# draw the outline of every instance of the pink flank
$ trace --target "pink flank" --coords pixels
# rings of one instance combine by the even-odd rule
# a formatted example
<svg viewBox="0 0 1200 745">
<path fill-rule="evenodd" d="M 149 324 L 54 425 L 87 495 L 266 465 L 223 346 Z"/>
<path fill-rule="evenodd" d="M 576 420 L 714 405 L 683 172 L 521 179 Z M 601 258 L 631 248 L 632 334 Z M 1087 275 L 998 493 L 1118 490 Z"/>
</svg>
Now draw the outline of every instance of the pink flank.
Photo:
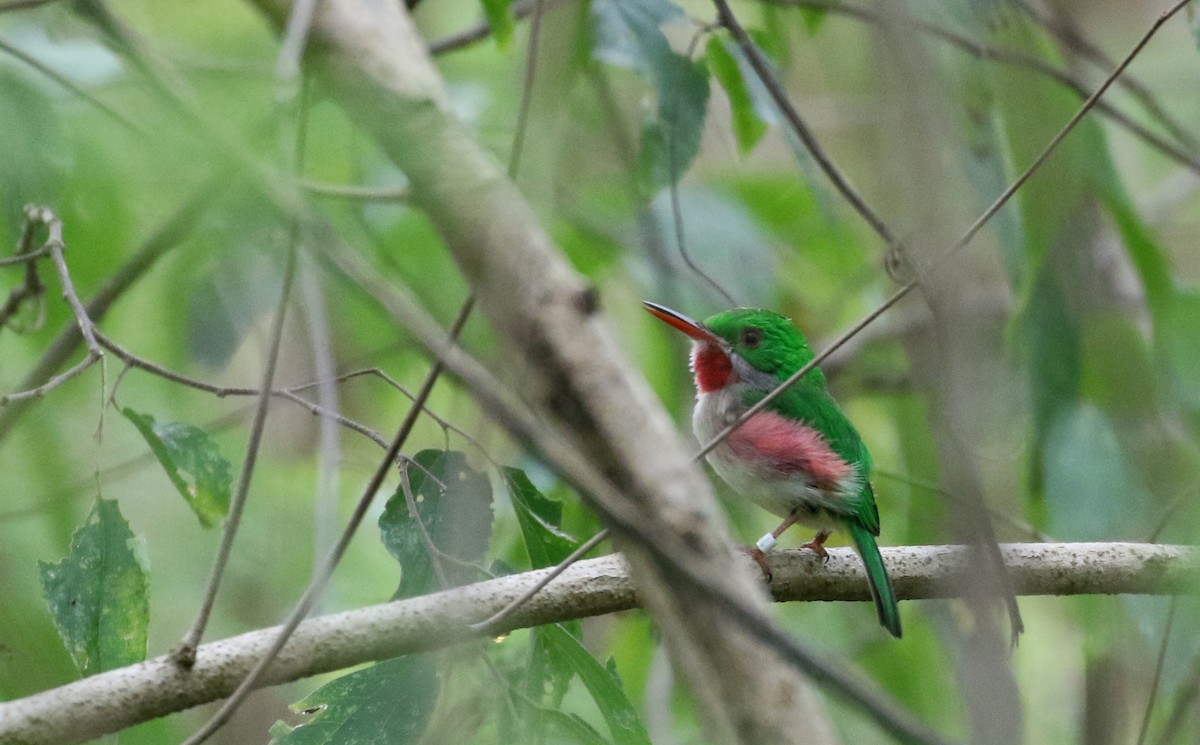
<svg viewBox="0 0 1200 745">
<path fill-rule="evenodd" d="M 852 467 L 839 457 L 816 429 L 792 421 L 777 413 L 765 411 L 754 416 L 730 435 L 728 442 L 730 447 L 739 458 L 762 463 L 784 473 L 798 473 L 807 476 L 815 486 L 834 489 L 838 482 L 852 474 Z"/>
</svg>

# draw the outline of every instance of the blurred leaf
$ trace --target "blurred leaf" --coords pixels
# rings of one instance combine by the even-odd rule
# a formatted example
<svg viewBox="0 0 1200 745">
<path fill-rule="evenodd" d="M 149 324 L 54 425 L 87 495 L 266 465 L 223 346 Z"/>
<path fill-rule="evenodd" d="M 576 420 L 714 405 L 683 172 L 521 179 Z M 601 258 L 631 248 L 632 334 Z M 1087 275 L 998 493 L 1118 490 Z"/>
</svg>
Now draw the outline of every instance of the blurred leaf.
<svg viewBox="0 0 1200 745">
<path fill-rule="evenodd" d="M 480 0 L 497 47 L 503 50 L 508 48 L 514 31 L 514 20 L 510 5 L 510 0 Z"/>
<path fill-rule="evenodd" d="M 403 470 L 401 485 L 389 500 L 379 520 L 382 541 L 389 552 L 399 561 L 402 571 L 400 584 L 395 597 L 400 598 L 422 595 L 440 588 L 435 582 L 437 575 L 426 537 L 443 557 L 439 564 L 450 586 L 464 584 L 480 575 L 468 565 L 481 563 L 487 549 L 493 517 L 491 487 L 486 475 L 471 469 L 463 453 L 430 449 L 419 452 Z M 405 480 L 414 503 L 417 521 L 413 519 L 405 492 Z"/>
<path fill-rule="evenodd" d="M 1200 345 L 1196 344 L 1200 336 L 1200 293 L 1193 291 L 1181 291 L 1176 295 L 1167 312 L 1157 320 L 1155 327 L 1155 338 L 1156 350 L 1162 361 L 1163 368 L 1171 389 L 1177 398 L 1194 413 L 1200 412 Z"/>
<path fill-rule="evenodd" d="M 358 671 L 344 675 L 318 689 L 289 708 L 313 717 L 306 723 L 293 728 L 279 720 L 270 729 L 271 745 L 400 745 L 419 742 L 437 699 L 439 685 L 435 667 L 428 655 L 410 655 L 380 662 Z"/>
<path fill-rule="evenodd" d="M 38 562 L 42 588 L 56 628 L 81 675 L 88 676 L 145 660 L 149 616 L 147 570 L 144 548 L 130 530 L 115 501 L 100 499 L 84 525 L 73 534 L 69 556 L 56 564 Z"/>
<path fill-rule="evenodd" d="M 121 412 L 139 430 L 178 491 L 193 509 L 203 527 L 212 527 L 228 512 L 231 489 L 230 464 L 220 453 L 216 443 L 203 431 L 189 424 L 177 422 L 157 423 L 152 416 L 141 414 L 127 407 Z M 181 472 L 189 474 L 192 478 L 188 481 Z"/>
<path fill-rule="evenodd" d="M 815 35 L 828 15 L 827 9 L 812 7 L 800 7 L 798 10 L 806 30 L 808 31 L 810 35 Z"/>
<path fill-rule="evenodd" d="M 1074 407 L 1061 409 L 1047 431 L 1043 460 L 1044 464 L 1046 504 L 1049 515 L 1048 531 L 1056 537 L 1065 540 L 1109 540 L 1121 536 L 1127 537 L 1145 523 L 1137 507 L 1145 504 L 1145 488 L 1127 463 L 1118 439 L 1106 417 L 1090 404 L 1082 403 Z"/>
<path fill-rule="evenodd" d="M 707 73 L 702 62 L 694 62 L 674 52 L 661 27 L 670 21 L 686 21 L 683 10 L 666 0 L 595 0 L 590 7 L 593 31 L 593 57 L 606 63 L 635 69 L 648 78 L 655 90 L 657 101 L 656 116 L 642 125 L 642 145 L 638 158 L 639 181 L 644 195 L 648 197 L 665 185 L 675 183 L 688 168 L 698 152 L 709 93 Z"/>
<path fill-rule="evenodd" d="M 753 148 L 767 131 L 767 123 L 760 115 L 751 94 L 749 85 L 738 62 L 733 55 L 733 50 L 741 51 L 728 41 L 714 36 L 708 42 L 706 52 L 708 66 L 726 93 L 730 102 L 733 131 L 740 151 L 743 155 Z"/>
<path fill-rule="evenodd" d="M 1173 296 L 1173 283 L 1168 262 L 1150 232 L 1129 203 L 1124 194 L 1109 194 L 1104 202 L 1115 222 L 1129 254 L 1141 280 L 1151 312 L 1156 317 L 1165 311 Z"/>
<path fill-rule="evenodd" d="M 558 625 L 547 625 L 538 629 L 545 632 L 547 641 L 553 653 L 562 657 L 580 679 L 597 705 L 608 726 L 614 742 L 620 745 L 649 745 L 649 737 L 638 713 L 625 695 L 617 678 L 591 656 L 578 640 Z"/>
<path fill-rule="evenodd" d="M 1142 334 L 1132 319 L 1123 313 L 1110 312 L 1091 316 L 1083 330 L 1081 342 L 1082 367 L 1081 372 L 1081 392 L 1108 414 L 1125 412 L 1132 416 L 1153 410 L 1157 405 L 1156 374 Z"/>
<path fill-rule="evenodd" d="M 541 718 L 543 731 L 550 733 L 558 734 L 568 742 L 574 742 L 583 745 L 608 745 L 609 741 L 605 740 L 597 731 L 576 715 L 569 715 L 553 709 L 539 709 L 537 715 Z"/>
<path fill-rule="evenodd" d="M 4 157 L 0 161 L 0 222 L 6 254 L 17 243 L 23 207 L 30 203 L 58 205 L 59 184 L 68 159 L 64 157 L 58 117 L 45 93 L 13 72 L 6 66 L 0 66 L 0 99 L 6 103 L 0 107 L 0 130 L 5 133 Z"/>
<path fill-rule="evenodd" d="M 773 307 L 776 300 L 776 259 L 773 245 L 752 215 L 737 202 L 718 192 L 700 188 L 681 188 L 679 194 L 685 246 L 693 264 L 729 292 L 738 304 L 755 307 Z M 728 301 L 718 295 L 685 263 L 679 250 L 675 248 L 668 253 L 671 269 L 662 277 L 665 285 L 675 277 L 686 277 L 689 281 L 676 293 L 668 296 L 668 287 L 654 288 L 654 295 L 680 307 L 690 308 L 700 316 L 728 306 Z M 661 233 L 668 236 L 675 235 L 674 220 L 668 194 L 662 193 L 651 205 Z"/>
<path fill-rule="evenodd" d="M 562 502 L 545 497 L 529 480 L 524 471 L 516 468 L 503 468 L 502 474 L 514 508 L 530 560 L 532 568 L 542 568 L 558 564 L 578 546 L 579 542 L 562 531 Z"/>
<path fill-rule="evenodd" d="M 210 368 L 218 369 L 226 366 L 262 314 L 271 311 L 277 300 L 282 269 L 276 262 L 279 256 L 259 251 L 230 250 L 219 252 L 217 258 L 202 269 L 204 273 L 191 288 L 187 301 L 186 332 L 189 351 L 193 357 Z M 273 239 L 264 226 L 251 221 L 239 222 L 227 214 L 230 228 L 240 228 L 247 232 L 230 239 L 244 245 L 250 245 L 256 241 L 269 244 Z"/>
<path fill-rule="evenodd" d="M 578 546 L 579 542 L 562 531 L 562 502 L 544 496 L 531 482 L 523 470 L 515 468 L 503 468 L 502 474 L 514 508 L 525 546 L 533 568 L 542 568 L 558 564 Z M 526 694 L 535 702 L 557 708 L 564 697 L 574 669 L 552 648 L 542 627 L 533 629 L 533 639 L 525 679 Z M 579 633 L 580 625 L 576 621 L 566 624 L 570 633 Z"/>
</svg>

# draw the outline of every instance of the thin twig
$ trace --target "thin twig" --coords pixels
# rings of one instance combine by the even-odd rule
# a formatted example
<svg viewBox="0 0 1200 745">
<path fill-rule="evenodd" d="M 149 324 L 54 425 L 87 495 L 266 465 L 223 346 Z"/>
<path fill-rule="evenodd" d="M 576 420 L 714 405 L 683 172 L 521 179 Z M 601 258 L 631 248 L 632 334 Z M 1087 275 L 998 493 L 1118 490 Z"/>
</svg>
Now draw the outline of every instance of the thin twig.
<svg viewBox="0 0 1200 745">
<path fill-rule="evenodd" d="M 759 0 L 771 5 L 812 8 L 841 14 L 864 22 L 889 28 L 901 27 L 915 30 L 947 43 L 976 58 L 1031 70 L 1055 81 L 1085 100 L 1089 94 L 1089 85 L 1076 76 L 1041 59 L 1020 52 L 990 46 L 945 27 L 918 19 L 905 13 L 873 9 L 826 0 Z M 1114 106 L 1104 101 L 1099 101 L 1093 106 L 1096 110 L 1121 126 L 1150 146 L 1194 172 L 1200 173 L 1200 157 L 1196 152 L 1196 147 L 1185 142 L 1182 147 L 1166 140 Z"/>
<path fill-rule="evenodd" d="M 413 427 L 443 369 L 442 363 L 435 363 L 432 367 L 390 446 L 365 488 L 343 532 L 325 560 L 315 572 L 305 592 L 283 625 L 275 635 L 272 644 L 221 707 L 205 724 L 185 741 L 182 745 L 199 745 L 224 724 L 245 699 L 257 686 L 259 680 L 311 609 L 317 598 L 321 594 L 386 477 Z M 452 340 L 465 323 L 473 306 L 473 297 L 467 297 L 451 330 Z"/>
<path fill-rule="evenodd" d="M 898 245 L 895 236 L 882 219 L 866 202 L 830 158 L 798 112 L 772 69 L 769 62 L 734 15 L 727 0 L 713 0 L 717 8 L 719 24 L 729 31 L 780 111 L 819 167 L 843 198 L 853 207 L 889 248 Z"/>
<path fill-rule="evenodd" d="M 46 243 L 35 249 L 33 245 L 33 239 L 39 223 L 32 219 L 25 219 L 15 256 L 2 260 L 0 267 L 21 264 L 25 266 L 25 281 L 11 291 L 3 306 L 0 306 L 0 328 L 4 328 L 9 323 L 10 319 L 18 313 L 27 300 L 36 300 L 44 309 L 44 303 L 41 302 L 45 288 L 39 273 L 36 259 L 50 253 L 50 244 Z M 41 324 L 35 324 L 35 329 Z"/>
<path fill-rule="evenodd" d="M 969 244 L 976 234 L 1002 207 L 1045 161 L 1062 140 L 1076 125 L 1145 45 L 1167 19 L 1179 11 L 1190 0 L 1182 0 L 1157 20 L 1116 69 L 1111 73 L 1102 86 L 1095 91 L 1035 160 L 987 209 L 946 253 L 947 259 Z M 789 387 L 806 375 L 831 354 L 886 312 L 917 287 L 918 281 L 914 280 L 902 286 L 882 303 L 850 328 L 834 339 L 811 360 L 703 446 L 692 460 L 698 461 L 706 456 L 747 420 L 761 411 Z M 571 556 L 552 569 L 548 581 L 561 574 L 577 557 Z M 607 537 L 608 532 L 606 528 L 592 538 L 598 540 Z M 936 272 L 945 262 L 939 262 L 929 273 Z M 515 608 L 505 608 L 504 615 L 510 614 Z"/>
<path fill-rule="evenodd" d="M 317 196 L 375 202 L 401 202 L 407 200 L 410 195 L 410 189 L 406 187 L 374 187 L 355 185 L 332 184 L 305 179 L 300 181 L 300 186 L 308 192 Z"/>
<path fill-rule="evenodd" d="M 130 131 L 144 137 L 148 137 L 149 133 L 137 123 L 120 113 L 39 60 L 32 56 L 0 39 L 0 50 L 14 57 L 104 113 Z M 0 13 L 5 9 L 0 7 Z"/>
<path fill-rule="evenodd" d="M 289 250 L 278 302 L 271 326 L 268 357 L 265 365 L 257 404 L 236 489 L 229 510 L 224 531 L 195 621 L 181 641 L 171 652 L 171 658 L 184 667 L 191 667 L 195 661 L 196 650 L 206 628 L 226 566 L 231 555 L 233 543 L 239 528 L 265 427 L 283 333 L 284 322 L 296 268 L 297 252 L 293 244 Z"/>
<path fill-rule="evenodd" d="M 1046 161 L 1062 141 L 1077 125 L 1145 46 L 1166 21 L 1191 1 L 1180 0 L 1176 4 L 1162 14 L 1135 45 L 1118 66 L 1092 94 L 1035 159 L 991 204 L 944 255 L 943 259 L 930 266 L 926 276 L 935 275 L 951 256 L 967 246 L 977 234 Z M 879 306 L 844 333 L 835 339 L 810 361 L 719 433 L 701 449 L 698 457 L 707 455 L 747 420 L 764 409 L 788 388 L 803 377 L 834 351 L 902 299 L 918 285 L 917 279 L 901 287 Z M 726 0 L 715 0 L 722 4 Z"/>
<path fill-rule="evenodd" d="M 115 271 L 84 306 L 94 323 L 103 318 L 116 300 L 138 280 L 168 251 L 176 246 L 199 219 L 208 203 L 227 181 L 230 173 L 222 171 L 207 180 L 202 188 L 152 232 L 151 236 L 137 249 L 129 260 Z M 71 355 L 82 339 L 76 324 L 70 324 L 64 328 L 48 346 L 40 359 L 21 381 L 20 389 L 36 389 L 48 382 Z M 0 411 L 0 442 L 9 433 L 27 407 L 27 400 Z M 0 407 L 6 399 L 0 395 Z"/>
<path fill-rule="evenodd" d="M 347 271 L 392 314 L 445 363 L 447 368 L 464 382 L 480 402 L 516 439 L 542 455 L 609 525 L 635 541 L 671 579 L 704 596 L 704 602 L 711 604 L 798 670 L 860 708 L 888 732 L 905 741 L 916 743 L 941 743 L 946 742 L 885 697 L 866 687 L 843 666 L 834 666 L 779 629 L 762 610 L 746 605 L 731 593 L 726 578 L 699 574 L 688 558 L 694 550 L 683 538 L 644 515 L 642 506 L 626 499 L 596 467 L 570 444 L 570 439 L 553 424 L 538 419 L 479 363 L 447 338 L 411 295 L 390 282 L 385 288 L 352 268 Z"/>
<path fill-rule="evenodd" d="M 694 273 L 704 280 L 732 307 L 739 304 L 727 290 L 694 262 L 687 248 L 678 183 L 682 175 L 678 173 L 677 154 L 677 139 L 674 135 L 674 122 L 669 122 L 662 133 L 666 139 L 668 162 L 668 188 L 677 249 L 686 266 Z M 711 31 L 710 27 L 702 26 L 693 35 L 686 52 L 683 64 L 691 64 L 695 49 L 703 35 Z M 677 114 L 678 102 L 683 96 L 681 80 L 672 85 L 677 100 L 671 108 Z M 686 74 L 681 64 L 680 70 L 681 74 Z"/>
<path fill-rule="evenodd" d="M 1153 710 L 1160 688 L 1168 646 L 1172 631 L 1174 619 L 1178 603 L 1176 596 L 1172 596 L 1169 602 L 1169 606 L 1150 690 L 1141 724 L 1137 741 L 1137 745 L 1144 745 L 1148 732 Z"/>
<path fill-rule="evenodd" d="M 536 582 L 502 608 L 483 620 L 470 624 L 470 629 L 481 631 L 496 627 L 506 618 L 563 573 L 567 568 L 582 558 L 609 536 L 609 529 L 601 529 L 573 551 Z"/>
<path fill-rule="evenodd" d="M 1101 48 L 1085 36 L 1071 23 L 1058 19 L 1027 2 L 1021 0 L 1020 7 L 1038 24 L 1060 40 L 1086 60 L 1103 70 L 1111 69 L 1116 64 Z M 1194 152 L 1200 149 L 1200 141 L 1169 114 L 1146 85 L 1133 74 L 1125 74 L 1117 83 L 1138 101 L 1146 112 L 1156 119 L 1161 126 L 1183 147 Z"/>
<path fill-rule="evenodd" d="M 541 27 L 544 11 L 545 0 L 534 0 L 529 39 L 527 47 L 521 95 L 513 142 L 510 152 L 508 167 L 508 177 L 516 182 L 522 155 L 530 111 L 533 89 L 536 77 L 539 44 Z"/>
</svg>

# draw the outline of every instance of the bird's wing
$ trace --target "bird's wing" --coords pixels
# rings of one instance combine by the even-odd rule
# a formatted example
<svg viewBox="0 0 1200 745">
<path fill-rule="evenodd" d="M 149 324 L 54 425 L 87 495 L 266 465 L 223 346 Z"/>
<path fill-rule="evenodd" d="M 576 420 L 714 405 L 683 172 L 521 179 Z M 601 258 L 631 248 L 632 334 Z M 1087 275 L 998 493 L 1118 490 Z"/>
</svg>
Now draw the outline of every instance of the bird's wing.
<svg viewBox="0 0 1200 745">
<path fill-rule="evenodd" d="M 871 457 L 858 432 L 823 386 L 806 385 L 807 380 L 801 382 L 785 391 L 768 406 L 767 411 L 793 420 L 798 419 L 820 433 L 826 445 L 843 461 L 856 469 L 862 482 L 858 492 L 849 500 L 847 516 L 856 519 L 874 535 L 879 535 L 880 521 L 873 490 L 869 481 L 872 467 Z M 761 399 L 765 394 L 755 392 L 746 403 L 751 405 Z"/>
</svg>

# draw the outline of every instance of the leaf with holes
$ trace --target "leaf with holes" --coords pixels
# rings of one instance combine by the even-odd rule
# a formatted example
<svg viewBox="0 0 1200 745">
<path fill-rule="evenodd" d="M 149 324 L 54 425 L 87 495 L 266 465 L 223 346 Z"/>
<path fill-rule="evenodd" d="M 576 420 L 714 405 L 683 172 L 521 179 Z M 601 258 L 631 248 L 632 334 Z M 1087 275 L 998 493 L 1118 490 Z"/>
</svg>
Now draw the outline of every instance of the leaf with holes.
<svg viewBox="0 0 1200 745">
<path fill-rule="evenodd" d="M 87 676 L 142 661 L 146 652 L 149 609 L 147 573 L 144 547 L 130 530 L 115 500 L 99 500 L 84 525 L 73 533 L 69 555 L 57 564 L 38 562 L 43 592 L 57 630 L 80 673 Z"/>
<path fill-rule="evenodd" d="M 140 432 L 163 467 L 172 483 L 194 511 L 203 527 L 212 527 L 228 512 L 232 482 L 230 464 L 220 453 L 216 443 L 202 430 L 189 424 L 177 422 L 157 423 L 152 416 L 139 413 L 129 408 L 123 408 L 122 413 Z"/>
<path fill-rule="evenodd" d="M 290 708 L 312 717 L 307 723 L 292 727 L 281 721 L 270 727 L 271 745 L 373 745 L 378 742 L 399 745 L 418 742 L 425 730 L 439 691 L 438 677 L 431 659 L 425 655 L 411 655 L 380 662 L 363 669 L 342 676 L 318 689 Z"/>
<path fill-rule="evenodd" d="M 379 520 L 382 541 L 387 549 L 400 563 L 402 572 L 396 598 L 411 597 L 440 589 L 439 570 L 448 587 L 483 578 L 483 572 L 472 567 L 482 562 L 488 543 L 493 518 L 491 487 L 486 475 L 470 468 L 463 453 L 451 451 L 425 450 L 417 454 L 403 471 L 401 484 L 389 500 Z"/>
</svg>

